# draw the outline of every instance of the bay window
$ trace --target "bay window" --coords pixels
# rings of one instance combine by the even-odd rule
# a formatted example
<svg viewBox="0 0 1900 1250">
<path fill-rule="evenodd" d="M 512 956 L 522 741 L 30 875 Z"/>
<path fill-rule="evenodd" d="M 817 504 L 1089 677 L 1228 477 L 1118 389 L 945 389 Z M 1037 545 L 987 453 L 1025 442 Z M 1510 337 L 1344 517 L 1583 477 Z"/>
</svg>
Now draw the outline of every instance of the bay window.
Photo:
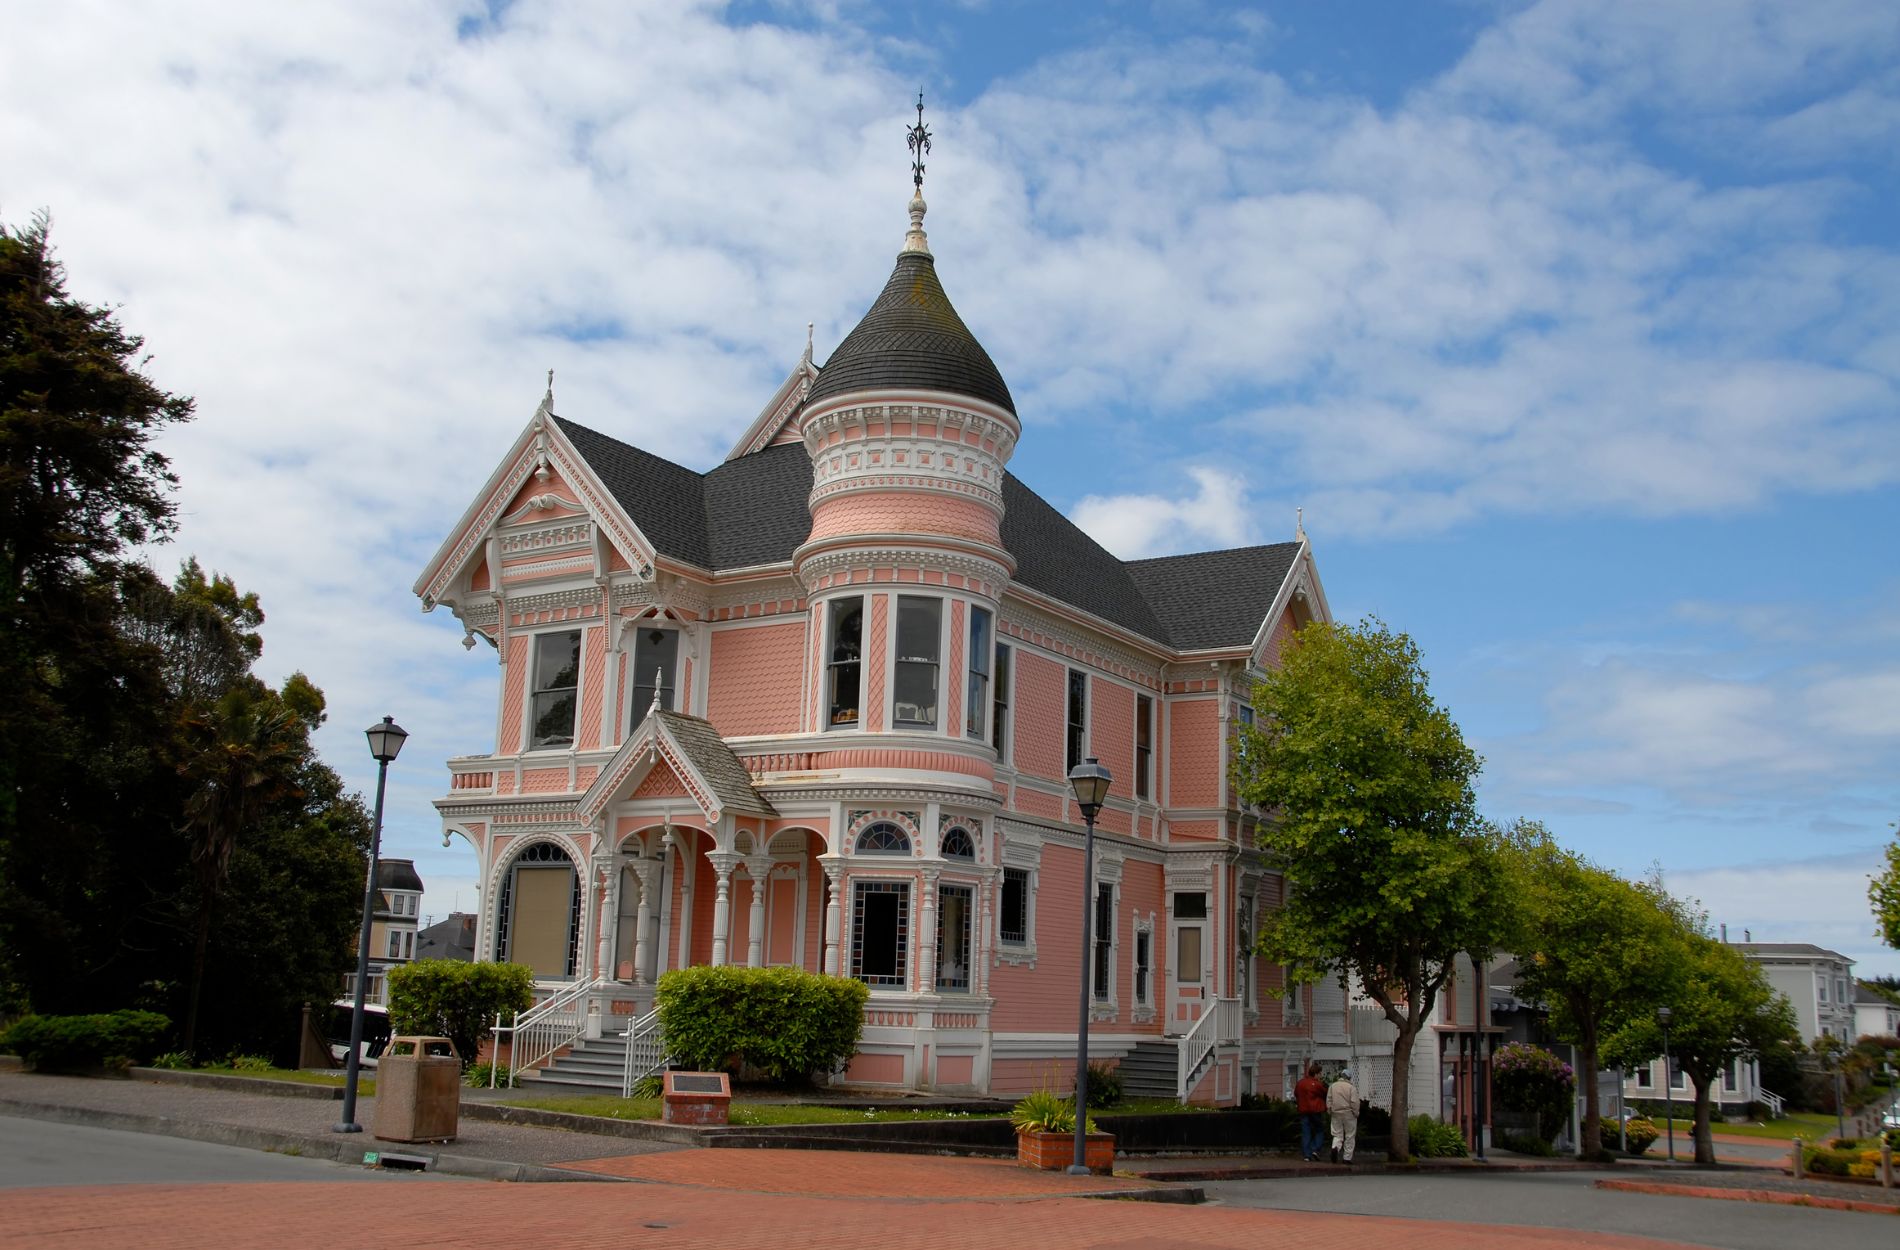
<svg viewBox="0 0 1900 1250">
<path fill-rule="evenodd" d="M 938 722 L 938 702 L 942 599 L 916 596 L 899 596 L 897 603 L 896 660 L 893 688 L 893 726 L 897 728 L 934 729 Z"/>
</svg>

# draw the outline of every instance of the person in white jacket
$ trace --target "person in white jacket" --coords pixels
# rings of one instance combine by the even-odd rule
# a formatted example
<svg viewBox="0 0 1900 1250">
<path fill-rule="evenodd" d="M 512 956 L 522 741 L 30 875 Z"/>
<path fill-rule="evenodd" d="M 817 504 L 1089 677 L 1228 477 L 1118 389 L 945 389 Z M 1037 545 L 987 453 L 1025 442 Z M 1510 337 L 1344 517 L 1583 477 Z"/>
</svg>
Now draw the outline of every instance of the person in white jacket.
<svg viewBox="0 0 1900 1250">
<path fill-rule="evenodd" d="M 1358 1092 L 1351 1082 L 1347 1071 L 1342 1070 L 1327 1091 L 1327 1106 L 1331 1123 L 1331 1157 L 1333 1162 L 1350 1164 L 1352 1160 L 1360 1100 Z"/>
</svg>

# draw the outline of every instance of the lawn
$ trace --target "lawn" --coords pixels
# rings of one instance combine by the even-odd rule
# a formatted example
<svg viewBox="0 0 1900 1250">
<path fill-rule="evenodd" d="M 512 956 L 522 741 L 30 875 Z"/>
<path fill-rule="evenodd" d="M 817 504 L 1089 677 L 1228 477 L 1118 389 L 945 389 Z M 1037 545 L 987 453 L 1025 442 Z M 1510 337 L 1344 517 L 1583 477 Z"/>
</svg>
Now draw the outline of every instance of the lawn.
<svg viewBox="0 0 1900 1250">
<path fill-rule="evenodd" d="M 1812 1141 L 1832 1138 L 1838 1130 L 1835 1116 L 1817 1113 L 1796 1112 L 1762 1124 L 1712 1122 L 1711 1131 L 1716 1134 L 1789 1141 L 1797 1134 Z M 1675 1121 L 1678 1134 L 1694 1131 L 1694 1121 L 1679 1119 Z M 1665 1129 L 1665 1122 L 1659 1118 L 1654 1121 L 1659 1130 Z M 1613 1131 L 1613 1125 L 1606 1125 L 1606 1132 Z"/>
<path fill-rule="evenodd" d="M 228 1065 L 206 1065 L 188 1070 L 218 1075 L 246 1077 L 320 1086 L 341 1087 L 345 1079 L 343 1071 L 329 1072 L 279 1068 L 261 1069 L 238 1069 Z M 375 1079 L 367 1074 L 359 1074 L 358 1088 L 360 1096 L 369 1097 L 374 1095 Z"/>
</svg>

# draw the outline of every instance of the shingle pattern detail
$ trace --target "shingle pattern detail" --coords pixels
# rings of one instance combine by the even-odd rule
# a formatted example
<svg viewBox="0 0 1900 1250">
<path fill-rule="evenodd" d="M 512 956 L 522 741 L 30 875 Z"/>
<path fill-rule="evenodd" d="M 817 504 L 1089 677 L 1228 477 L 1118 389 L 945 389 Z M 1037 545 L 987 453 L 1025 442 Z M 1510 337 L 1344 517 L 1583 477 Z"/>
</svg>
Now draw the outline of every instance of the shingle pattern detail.
<svg viewBox="0 0 1900 1250">
<path fill-rule="evenodd" d="M 655 713 L 680 749 L 711 789 L 724 811 L 770 816 L 778 813 L 753 787 L 750 775 L 711 723 L 698 717 L 662 709 Z"/>
<path fill-rule="evenodd" d="M 1182 649 L 1237 645 L 1252 641 L 1286 579 L 1301 545 L 1293 542 L 1131 561 L 1125 566 L 1131 579 L 1162 619 L 1169 640 Z"/>
<path fill-rule="evenodd" d="M 925 389 L 970 396 L 1016 412 L 1008 388 L 990 357 L 952 307 L 935 272 L 934 259 L 924 252 L 901 253 L 888 283 L 865 316 L 832 353 L 809 392 L 808 404 L 849 392 L 895 388 Z"/>
</svg>

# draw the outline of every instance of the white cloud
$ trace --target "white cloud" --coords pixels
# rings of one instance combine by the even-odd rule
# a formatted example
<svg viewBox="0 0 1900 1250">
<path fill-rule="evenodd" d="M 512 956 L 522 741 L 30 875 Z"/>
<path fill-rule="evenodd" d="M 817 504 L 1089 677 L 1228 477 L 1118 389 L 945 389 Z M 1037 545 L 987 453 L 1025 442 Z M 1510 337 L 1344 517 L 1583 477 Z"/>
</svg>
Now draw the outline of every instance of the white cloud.
<svg viewBox="0 0 1900 1250">
<path fill-rule="evenodd" d="M 1900 952 L 1884 947 L 1876 936 L 1867 891 L 1869 875 L 1883 867 L 1877 850 L 1841 855 L 1666 872 L 1664 886 L 1677 897 L 1699 899 L 1708 910 L 1712 925 L 1727 924 L 1729 941 L 1808 942 L 1837 951 L 1855 960 L 1857 976 L 1900 973 Z"/>
<path fill-rule="evenodd" d="M 1255 520 L 1239 476 L 1206 466 L 1187 470 L 1195 485 L 1194 494 L 1176 499 L 1154 494 L 1085 497 L 1072 508 L 1072 519 L 1106 548 L 1125 559 L 1191 550 L 1242 546 L 1254 541 Z"/>
</svg>

